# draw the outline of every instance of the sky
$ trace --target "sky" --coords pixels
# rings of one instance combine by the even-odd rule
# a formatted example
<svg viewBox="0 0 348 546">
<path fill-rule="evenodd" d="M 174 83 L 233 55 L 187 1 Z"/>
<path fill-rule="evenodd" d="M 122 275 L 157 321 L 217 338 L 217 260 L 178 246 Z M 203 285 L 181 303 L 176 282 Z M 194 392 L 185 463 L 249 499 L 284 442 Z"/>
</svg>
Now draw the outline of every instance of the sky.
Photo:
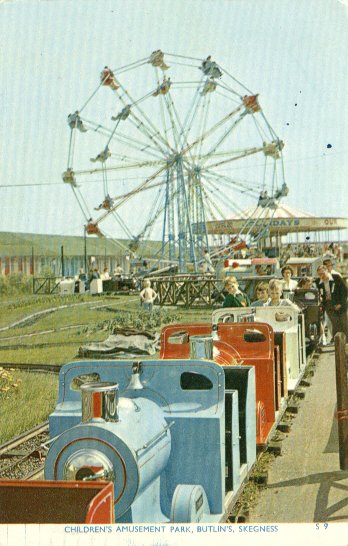
<svg viewBox="0 0 348 546">
<path fill-rule="evenodd" d="M 165 74 L 174 81 L 193 82 L 191 88 L 184 84 L 171 90 L 178 117 L 184 120 L 203 73 L 196 68 L 208 55 L 243 85 L 237 92 L 241 96 L 248 90 L 258 94 L 264 116 L 276 135 L 285 143 L 283 154 L 285 181 L 290 189 L 285 204 L 319 216 L 347 216 L 348 134 L 348 64 L 348 2 L 339 0 L 0 0 L 0 101 L 2 113 L 0 127 L 0 231 L 82 235 L 86 219 L 81 212 L 81 197 L 88 205 L 94 219 L 107 190 L 112 195 L 127 193 L 158 168 L 148 165 L 112 175 L 107 185 L 101 176 L 83 176 L 79 182 L 80 202 L 76 199 L 72 188 L 62 180 L 62 173 L 67 169 L 70 133 L 66 115 L 81 108 L 98 87 L 101 69 L 106 65 L 114 69 L 149 57 L 152 51 L 161 49 L 170 68 Z M 229 217 L 253 203 L 262 184 L 263 162 L 252 159 L 234 163 L 228 176 L 237 176 L 254 191 L 232 191 L 231 203 L 225 199 L 222 212 Z M 118 212 L 133 236 L 149 223 L 150 212 L 155 206 L 155 196 L 145 192 L 128 201 Z M 103 87 L 98 90 L 81 114 L 95 124 L 111 127 L 110 118 L 121 110 L 111 89 Z M 108 137 L 91 130 L 84 134 L 76 131 L 73 170 L 91 168 L 90 156 L 95 156 L 105 147 Z M 125 90 L 138 98 L 157 87 L 156 72 L 147 62 L 120 77 Z M 229 92 L 211 95 L 212 104 L 207 123 L 208 128 L 230 111 L 233 101 Z M 164 130 L 160 102 L 151 97 L 141 102 L 144 114 L 160 132 Z M 245 124 L 237 135 L 239 149 L 245 150 L 257 145 L 258 129 Z M 122 237 L 119 219 L 110 218 L 106 233 Z M 126 126 L 125 134 L 133 138 L 135 130 Z M 204 118 L 203 114 L 195 120 L 197 128 Z M 119 153 L 126 153 L 126 147 L 120 145 Z M 228 82 L 225 73 L 220 81 Z M 280 183 L 283 174 L 278 166 Z"/>
</svg>

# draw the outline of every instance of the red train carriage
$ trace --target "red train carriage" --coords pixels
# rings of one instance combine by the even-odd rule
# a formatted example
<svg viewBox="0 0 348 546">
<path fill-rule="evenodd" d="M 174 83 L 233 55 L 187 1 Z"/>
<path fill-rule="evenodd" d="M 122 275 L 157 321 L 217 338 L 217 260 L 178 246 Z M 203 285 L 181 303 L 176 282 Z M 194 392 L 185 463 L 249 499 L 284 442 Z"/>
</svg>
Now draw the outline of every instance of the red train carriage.
<svg viewBox="0 0 348 546">
<path fill-rule="evenodd" d="M 273 328 L 266 323 L 219 323 L 213 337 L 213 360 L 225 368 L 229 366 L 242 364 L 255 367 L 256 379 L 256 427 L 257 443 L 260 447 L 265 444 L 276 421 L 278 412 L 281 408 L 282 397 L 286 394 L 286 379 L 285 364 L 281 354 L 280 346 L 275 344 Z M 192 357 L 190 347 L 190 336 L 212 336 L 212 328 L 211 324 L 178 324 L 165 327 L 161 333 L 161 343 L 160 358 L 166 359 L 181 358 L 188 359 Z"/>
</svg>

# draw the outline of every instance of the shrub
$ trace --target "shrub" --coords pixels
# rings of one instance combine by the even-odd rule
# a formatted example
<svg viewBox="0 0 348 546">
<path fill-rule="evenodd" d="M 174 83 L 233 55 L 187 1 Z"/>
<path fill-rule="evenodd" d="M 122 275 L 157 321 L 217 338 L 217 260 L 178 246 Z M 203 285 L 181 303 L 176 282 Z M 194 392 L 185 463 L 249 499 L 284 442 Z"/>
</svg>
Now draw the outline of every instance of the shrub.
<svg viewBox="0 0 348 546">
<path fill-rule="evenodd" d="M 1 275 L 0 278 L 0 294 L 5 295 L 8 293 L 8 277 L 3 275 Z"/>
<path fill-rule="evenodd" d="M 50 266 L 47 265 L 43 267 L 40 273 L 41 278 L 42 277 L 49 278 L 55 277 L 53 270 Z"/>
<path fill-rule="evenodd" d="M 1 410 L 0 415 L 0 444 L 19 434 L 45 421 L 54 408 L 56 404 L 58 384 L 58 377 L 53 374 L 40 374 L 16 371 L 17 381 L 13 384 L 9 381 L 9 377 L 5 378 L 6 386 L 10 387 L 6 392 L 0 393 Z M 9 370 L 10 376 L 12 376 L 13 370 Z"/>
<path fill-rule="evenodd" d="M 21 380 L 16 380 L 13 375 L 13 369 L 7 370 L 1 367 L 0 368 L 0 400 L 8 399 L 12 394 L 18 390 Z"/>
<path fill-rule="evenodd" d="M 0 294 L 6 295 L 29 294 L 32 292 L 32 278 L 20 272 L 4 276 L 0 276 Z"/>
<path fill-rule="evenodd" d="M 20 293 L 22 294 L 31 293 L 32 289 L 32 281 L 31 277 L 26 275 L 22 273 L 14 273 L 8 276 L 9 290 L 10 294 L 16 294 Z"/>
</svg>

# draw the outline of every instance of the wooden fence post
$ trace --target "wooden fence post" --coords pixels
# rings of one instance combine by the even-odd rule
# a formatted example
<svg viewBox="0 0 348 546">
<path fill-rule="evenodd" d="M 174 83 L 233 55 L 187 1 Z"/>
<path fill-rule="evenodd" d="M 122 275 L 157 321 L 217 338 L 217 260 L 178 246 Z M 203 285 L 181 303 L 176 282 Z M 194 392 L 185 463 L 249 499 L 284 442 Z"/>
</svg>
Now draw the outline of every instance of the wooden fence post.
<svg viewBox="0 0 348 546">
<path fill-rule="evenodd" d="M 348 470 L 348 387 L 346 363 L 346 355 L 345 351 L 346 341 L 346 335 L 339 331 L 335 336 L 335 354 L 336 376 L 337 404 L 338 433 L 339 441 L 339 452 L 340 470 Z"/>
</svg>

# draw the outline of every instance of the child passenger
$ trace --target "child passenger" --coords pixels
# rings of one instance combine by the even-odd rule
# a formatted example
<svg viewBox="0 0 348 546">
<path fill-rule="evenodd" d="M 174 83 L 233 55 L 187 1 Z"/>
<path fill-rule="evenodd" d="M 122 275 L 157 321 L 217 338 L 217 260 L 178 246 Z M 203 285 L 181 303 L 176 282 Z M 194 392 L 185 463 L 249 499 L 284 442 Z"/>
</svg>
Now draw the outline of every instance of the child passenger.
<svg viewBox="0 0 348 546">
<path fill-rule="evenodd" d="M 228 277 L 225 283 L 225 291 L 227 291 L 227 294 L 223 303 L 223 307 L 246 307 L 250 306 L 250 302 L 249 298 L 246 294 L 239 290 L 239 286 L 236 277 Z"/>
<path fill-rule="evenodd" d="M 256 285 L 255 294 L 255 301 L 251 302 L 251 306 L 263 306 L 267 304 L 268 300 L 268 284 L 265 282 L 260 282 Z"/>
<path fill-rule="evenodd" d="M 299 310 L 298 306 L 296 305 L 288 299 L 281 299 L 283 287 L 282 281 L 277 279 L 272 279 L 269 283 L 269 292 L 270 300 L 264 305 L 269 306 L 289 306 L 295 309 Z"/>
</svg>

